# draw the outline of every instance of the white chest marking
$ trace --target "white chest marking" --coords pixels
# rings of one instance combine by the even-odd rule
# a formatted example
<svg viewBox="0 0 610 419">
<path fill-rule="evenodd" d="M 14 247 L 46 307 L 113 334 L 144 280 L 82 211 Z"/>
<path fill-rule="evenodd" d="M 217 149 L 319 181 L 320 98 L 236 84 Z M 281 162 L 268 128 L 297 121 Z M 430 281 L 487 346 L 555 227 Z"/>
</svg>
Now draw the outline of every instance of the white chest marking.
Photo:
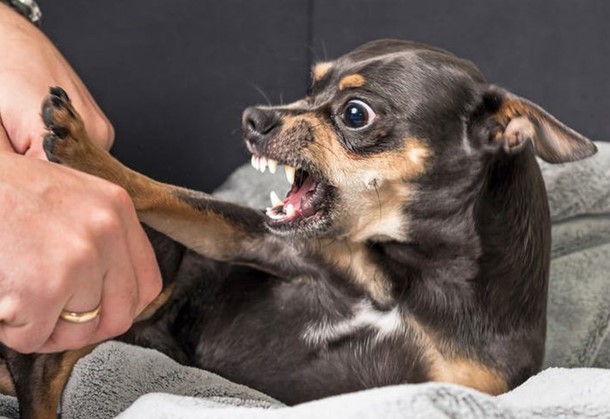
<svg viewBox="0 0 610 419">
<path fill-rule="evenodd" d="M 397 307 L 390 311 L 385 312 L 377 310 L 367 301 L 363 301 L 355 307 L 353 316 L 340 321 L 332 322 L 325 320 L 318 322 L 309 323 L 306 327 L 302 337 L 308 344 L 315 346 L 328 343 L 348 336 L 365 328 L 371 328 L 374 332 L 374 339 L 378 340 L 405 330 L 404 322 Z"/>
</svg>

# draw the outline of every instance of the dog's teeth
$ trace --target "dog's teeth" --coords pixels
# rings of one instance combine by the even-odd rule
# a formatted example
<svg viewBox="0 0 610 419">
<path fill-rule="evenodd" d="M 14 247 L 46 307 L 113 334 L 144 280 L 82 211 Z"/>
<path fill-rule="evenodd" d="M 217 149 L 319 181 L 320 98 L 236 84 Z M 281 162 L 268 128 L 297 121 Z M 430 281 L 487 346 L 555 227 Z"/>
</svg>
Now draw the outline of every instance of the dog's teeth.
<svg viewBox="0 0 610 419">
<path fill-rule="evenodd" d="M 270 196 L 272 207 L 275 207 L 282 204 L 283 202 L 278 196 L 275 191 L 271 191 Z"/>
<path fill-rule="evenodd" d="M 276 220 L 278 220 L 284 218 L 284 215 L 280 214 L 276 214 L 273 210 L 273 208 L 267 208 L 266 211 L 266 215 L 270 218 Z"/>
<path fill-rule="evenodd" d="M 288 181 L 291 185 L 294 183 L 296 170 L 294 167 L 285 165 L 285 169 L 286 177 Z"/>
<path fill-rule="evenodd" d="M 266 169 L 267 165 L 267 160 L 265 157 L 261 157 L 259 163 L 259 169 L 261 173 L 264 173 Z"/>
<path fill-rule="evenodd" d="M 285 208 L 286 217 L 291 218 L 295 215 L 295 209 L 293 205 L 292 204 L 288 204 Z"/>
<path fill-rule="evenodd" d="M 259 170 L 259 159 L 257 156 L 253 155 L 252 154 L 251 160 L 251 164 L 254 169 Z"/>
<path fill-rule="evenodd" d="M 276 173 L 277 165 L 277 161 L 276 161 L 272 159 L 268 159 L 268 161 L 267 162 L 270 173 L 274 174 Z"/>
</svg>

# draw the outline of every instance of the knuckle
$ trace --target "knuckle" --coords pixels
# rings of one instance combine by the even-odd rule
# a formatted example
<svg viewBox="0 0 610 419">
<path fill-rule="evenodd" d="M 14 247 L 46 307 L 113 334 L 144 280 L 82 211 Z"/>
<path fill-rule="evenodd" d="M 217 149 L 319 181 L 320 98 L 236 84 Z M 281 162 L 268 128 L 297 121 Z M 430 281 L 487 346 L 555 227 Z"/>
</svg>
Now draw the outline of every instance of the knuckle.
<svg viewBox="0 0 610 419">
<path fill-rule="evenodd" d="M 133 206 L 131 198 L 125 189 L 124 189 L 119 186 L 114 184 L 110 184 L 108 188 L 108 194 L 113 202 L 114 202 L 121 207 L 129 207 Z"/>
<path fill-rule="evenodd" d="M 121 221 L 116 211 L 108 207 L 96 208 L 91 214 L 90 225 L 96 235 L 100 234 L 109 235 L 107 234 L 113 235 L 120 231 L 121 227 Z"/>
<path fill-rule="evenodd" d="M 79 265 L 82 263 L 88 263 L 97 259 L 97 251 L 95 246 L 91 239 L 85 235 L 84 237 L 79 237 L 72 241 L 70 252 L 75 263 Z"/>
<path fill-rule="evenodd" d="M 69 287 L 68 283 L 70 277 L 67 270 L 66 270 L 65 274 L 52 277 L 45 281 L 43 286 L 39 288 L 39 292 L 44 295 L 39 296 L 41 300 L 45 301 L 46 305 L 50 305 L 54 302 L 61 301 L 68 293 Z"/>
<path fill-rule="evenodd" d="M 111 146 L 114 141 L 115 135 L 115 131 L 113 126 L 110 122 L 103 114 L 100 118 L 97 118 L 94 128 L 95 133 L 95 137 L 99 139 L 101 146 L 107 149 Z"/>
<path fill-rule="evenodd" d="M 9 295 L 3 295 L 0 301 L 0 326 L 5 325 L 10 325 L 15 324 L 18 320 L 18 316 L 23 306 L 23 302 L 19 295 L 19 292 L 14 292 Z"/>
</svg>

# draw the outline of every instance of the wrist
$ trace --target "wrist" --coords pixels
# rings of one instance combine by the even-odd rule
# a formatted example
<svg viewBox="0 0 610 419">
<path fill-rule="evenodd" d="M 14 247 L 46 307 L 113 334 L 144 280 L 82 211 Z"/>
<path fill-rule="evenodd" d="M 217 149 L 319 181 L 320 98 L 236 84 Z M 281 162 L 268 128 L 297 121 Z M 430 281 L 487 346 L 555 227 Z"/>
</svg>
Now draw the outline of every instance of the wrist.
<svg viewBox="0 0 610 419">
<path fill-rule="evenodd" d="M 41 27 L 42 18 L 42 14 L 38 5 L 35 0 L 0 0 L 0 4 L 4 4 L 12 9 L 19 14 L 24 17 L 37 27 Z"/>
</svg>

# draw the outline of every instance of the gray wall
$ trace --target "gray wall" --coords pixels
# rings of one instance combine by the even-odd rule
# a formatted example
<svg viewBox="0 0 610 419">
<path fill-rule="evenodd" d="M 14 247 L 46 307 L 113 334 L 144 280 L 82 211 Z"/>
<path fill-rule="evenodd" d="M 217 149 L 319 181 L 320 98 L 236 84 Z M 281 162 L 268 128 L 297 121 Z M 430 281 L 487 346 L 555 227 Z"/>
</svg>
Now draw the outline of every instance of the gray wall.
<svg viewBox="0 0 610 419">
<path fill-rule="evenodd" d="M 238 133 L 242 108 L 265 101 L 263 93 L 273 102 L 294 100 L 305 92 L 311 62 L 336 56 L 365 41 L 381 37 L 396 37 L 412 39 L 443 47 L 476 62 L 490 80 L 535 101 L 574 128 L 596 140 L 610 140 L 610 0 L 429 0 L 425 1 L 367 0 L 111 0 L 102 1 L 38 0 L 44 12 L 44 29 L 76 68 L 115 125 L 118 134 L 114 153 L 129 165 L 156 178 L 210 191 L 235 167 L 248 159 Z"/>
</svg>

